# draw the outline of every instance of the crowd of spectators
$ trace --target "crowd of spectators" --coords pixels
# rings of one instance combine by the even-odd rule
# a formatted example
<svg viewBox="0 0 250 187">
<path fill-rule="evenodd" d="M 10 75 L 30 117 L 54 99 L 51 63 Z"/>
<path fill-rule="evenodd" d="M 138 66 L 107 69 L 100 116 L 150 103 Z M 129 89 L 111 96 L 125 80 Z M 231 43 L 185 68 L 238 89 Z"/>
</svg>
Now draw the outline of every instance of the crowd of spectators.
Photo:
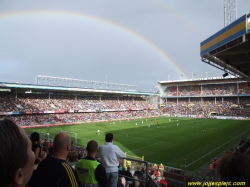
<svg viewBox="0 0 250 187">
<path fill-rule="evenodd" d="M 164 95 L 167 96 L 207 96 L 226 95 L 234 95 L 238 93 L 241 94 L 250 94 L 250 90 L 248 86 L 248 83 L 241 83 L 240 82 L 238 92 L 237 89 L 237 83 L 229 83 L 225 84 L 209 84 L 195 85 L 175 86 L 171 86 L 166 88 L 164 92 Z"/>
<path fill-rule="evenodd" d="M 16 101 L 16 97 L 15 99 L 14 94 L 4 92 L 0 92 L 0 112 L 9 112 L 18 111 L 17 107 L 18 105 L 18 103 Z"/>
<path fill-rule="evenodd" d="M 198 106 L 192 105 L 194 106 L 181 106 L 167 107 L 162 111 L 165 113 L 171 114 L 171 116 L 174 116 L 175 114 L 190 115 L 205 115 L 205 116 L 209 115 L 228 116 L 242 116 L 242 109 L 238 108 L 239 107 L 223 106 Z"/>
<path fill-rule="evenodd" d="M 117 119 L 128 118 L 146 116 L 151 116 L 160 115 L 159 111 L 157 110 L 144 110 L 140 111 L 132 111 L 112 112 L 91 113 L 77 113 L 57 114 L 46 114 L 26 115 L 17 115 L 1 116 L 7 119 L 11 119 L 13 121 L 18 125 L 33 124 L 31 125 L 40 124 L 50 123 L 65 122 L 74 122 L 78 121 L 95 120 L 100 120 Z"/>
<path fill-rule="evenodd" d="M 0 92 L 0 112 L 12 112 L 47 111 L 60 111 L 83 110 L 99 110 L 112 109 L 116 110 L 125 109 L 132 109 L 137 108 L 135 109 L 150 108 L 155 108 L 155 106 L 149 103 L 141 97 L 111 97 L 89 96 L 65 95 L 58 95 L 36 94 L 28 94 L 20 93 L 22 94 L 17 94 L 6 92 Z"/>
<path fill-rule="evenodd" d="M 249 97 L 240 97 L 238 102 L 238 98 L 234 97 L 222 97 L 224 98 L 218 97 L 214 98 L 210 97 L 206 97 L 202 98 L 178 98 L 178 103 L 176 98 L 169 98 L 164 101 L 163 105 L 167 106 L 165 107 L 163 111 L 164 113 L 168 113 L 174 115 L 174 114 L 193 115 L 208 115 L 231 116 L 242 116 L 246 111 L 249 107 L 250 101 Z"/>
<path fill-rule="evenodd" d="M 250 94 L 250 90 L 249 83 L 241 83 L 239 86 L 239 93 L 242 94 Z"/>
<path fill-rule="evenodd" d="M 1 116 L 13 120 L 17 125 L 46 123 L 67 122 L 89 120 L 99 119 L 120 118 L 124 117 L 145 116 L 159 115 L 159 112 L 156 110 L 148 110 L 151 108 L 155 108 L 155 106 L 149 103 L 141 97 L 116 97 L 86 96 L 73 95 L 35 94 L 28 94 L 20 93 L 16 94 L 9 92 L 0 92 L 0 112 L 15 112 L 20 114 L 13 115 Z M 125 111 L 115 112 L 113 111 L 123 110 Z M 52 112 L 44 114 L 44 111 Z M 58 113 L 60 114 L 53 114 L 53 112 Z M 40 113 L 38 112 L 43 111 Z"/>
</svg>

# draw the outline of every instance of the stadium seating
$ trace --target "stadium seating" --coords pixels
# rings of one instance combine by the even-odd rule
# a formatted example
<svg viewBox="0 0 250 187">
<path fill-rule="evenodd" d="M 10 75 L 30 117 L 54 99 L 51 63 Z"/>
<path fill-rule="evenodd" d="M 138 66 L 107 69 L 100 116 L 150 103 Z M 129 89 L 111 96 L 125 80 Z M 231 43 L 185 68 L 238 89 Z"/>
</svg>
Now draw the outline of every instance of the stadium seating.
<svg viewBox="0 0 250 187">
<path fill-rule="evenodd" d="M 103 119 L 127 117 L 154 115 L 159 115 L 159 113 L 154 106 L 146 101 L 141 97 L 115 97 L 109 96 L 100 98 L 100 96 L 87 96 L 65 95 L 61 95 L 29 94 L 21 93 L 16 95 L 12 93 L 4 92 L 0 92 L 0 110 L 1 116 L 7 118 L 12 119 L 15 123 L 19 125 L 30 124 L 38 124 L 62 122 L 82 121 L 86 120 Z"/>
</svg>

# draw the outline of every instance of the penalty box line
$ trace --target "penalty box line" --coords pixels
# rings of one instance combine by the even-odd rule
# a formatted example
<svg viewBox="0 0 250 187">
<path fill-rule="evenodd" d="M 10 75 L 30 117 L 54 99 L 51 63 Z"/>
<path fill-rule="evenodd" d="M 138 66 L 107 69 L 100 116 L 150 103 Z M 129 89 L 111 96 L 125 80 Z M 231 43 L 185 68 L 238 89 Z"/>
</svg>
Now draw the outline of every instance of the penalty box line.
<svg viewBox="0 0 250 187">
<path fill-rule="evenodd" d="M 213 152 L 223 146 L 235 139 L 242 135 L 243 134 L 244 134 L 248 131 L 249 131 L 248 129 L 247 131 L 242 133 L 234 138 L 228 141 L 215 149 L 204 155 L 198 159 L 188 165 L 185 166 L 188 167 L 201 159 Z"/>
</svg>

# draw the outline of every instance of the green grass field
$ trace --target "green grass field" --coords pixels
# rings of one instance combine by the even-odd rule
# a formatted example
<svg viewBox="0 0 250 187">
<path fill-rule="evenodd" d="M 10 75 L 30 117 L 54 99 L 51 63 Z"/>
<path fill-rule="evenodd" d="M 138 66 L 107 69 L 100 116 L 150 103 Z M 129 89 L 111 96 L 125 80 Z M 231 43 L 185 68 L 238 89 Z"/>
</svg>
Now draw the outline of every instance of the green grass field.
<svg viewBox="0 0 250 187">
<path fill-rule="evenodd" d="M 159 121 L 160 128 L 157 128 L 155 118 L 148 119 L 148 123 L 143 119 L 131 120 L 129 123 L 116 121 L 114 126 L 109 124 L 111 123 L 107 122 L 61 126 L 54 126 L 49 128 L 49 132 L 52 137 L 61 130 L 77 133 L 77 144 L 85 147 L 88 141 L 95 139 L 100 145 L 105 143 L 105 134 L 109 132 L 114 133 L 114 144 L 119 146 L 122 150 L 130 155 L 140 156 L 145 156 L 145 160 L 150 162 L 159 164 L 162 163 L 168 166 L 188 170 L 194 170 L 224 151 L 229 149 L 234 144 L 240 140 L 242 136 L 249 134 L 250 126 L 249 121 L 231 120 L 205 119 L 181 118 L 172 118 L 170 123 L 168 117 L 160 117 L 156 119 Z M 47 127 L 43 127 L 37 128 L 24 129 L 28 132 L 33 132 L 46 133 L 48 129 Z M 102 132 L 100 135 L 95 134 L 98 129 Z M 148 128 L 147 124 L 152 121 L 152 126 Z M 177 128 L 177 119 L 178 119 L 179 126 Z M 204 126 L 205 132 L 202 131 Z M 136 127 L 135 123 L 139 123 Z M 185 158 L 186 162 L 186 168 L 185 165 Z M 145 122 L 142 124 L 142 120 Z"/>
</svg>

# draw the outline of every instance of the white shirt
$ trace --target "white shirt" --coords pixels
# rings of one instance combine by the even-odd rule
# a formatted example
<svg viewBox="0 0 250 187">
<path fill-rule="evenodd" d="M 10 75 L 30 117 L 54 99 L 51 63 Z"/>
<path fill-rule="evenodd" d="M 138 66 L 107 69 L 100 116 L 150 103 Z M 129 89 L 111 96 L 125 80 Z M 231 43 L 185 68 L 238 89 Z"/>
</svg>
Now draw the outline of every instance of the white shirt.
<svg viewBox="0 0 250 187">
<path fill-rule="evenodd" d="M 97 157 L 100 157 L 101 159 L 102 164 L 106 170 L 107 173 L 118 172 L 119 161 L 118 163 L 117 159 L 120 158 L 125 157 L 125 153 L 117 146 L 112 144 L 114 143 L 111 142 L 106 142 L 105 144 L 100 146 L 99 149 L 99 153 L 98 151 Z"/>
</svg>

